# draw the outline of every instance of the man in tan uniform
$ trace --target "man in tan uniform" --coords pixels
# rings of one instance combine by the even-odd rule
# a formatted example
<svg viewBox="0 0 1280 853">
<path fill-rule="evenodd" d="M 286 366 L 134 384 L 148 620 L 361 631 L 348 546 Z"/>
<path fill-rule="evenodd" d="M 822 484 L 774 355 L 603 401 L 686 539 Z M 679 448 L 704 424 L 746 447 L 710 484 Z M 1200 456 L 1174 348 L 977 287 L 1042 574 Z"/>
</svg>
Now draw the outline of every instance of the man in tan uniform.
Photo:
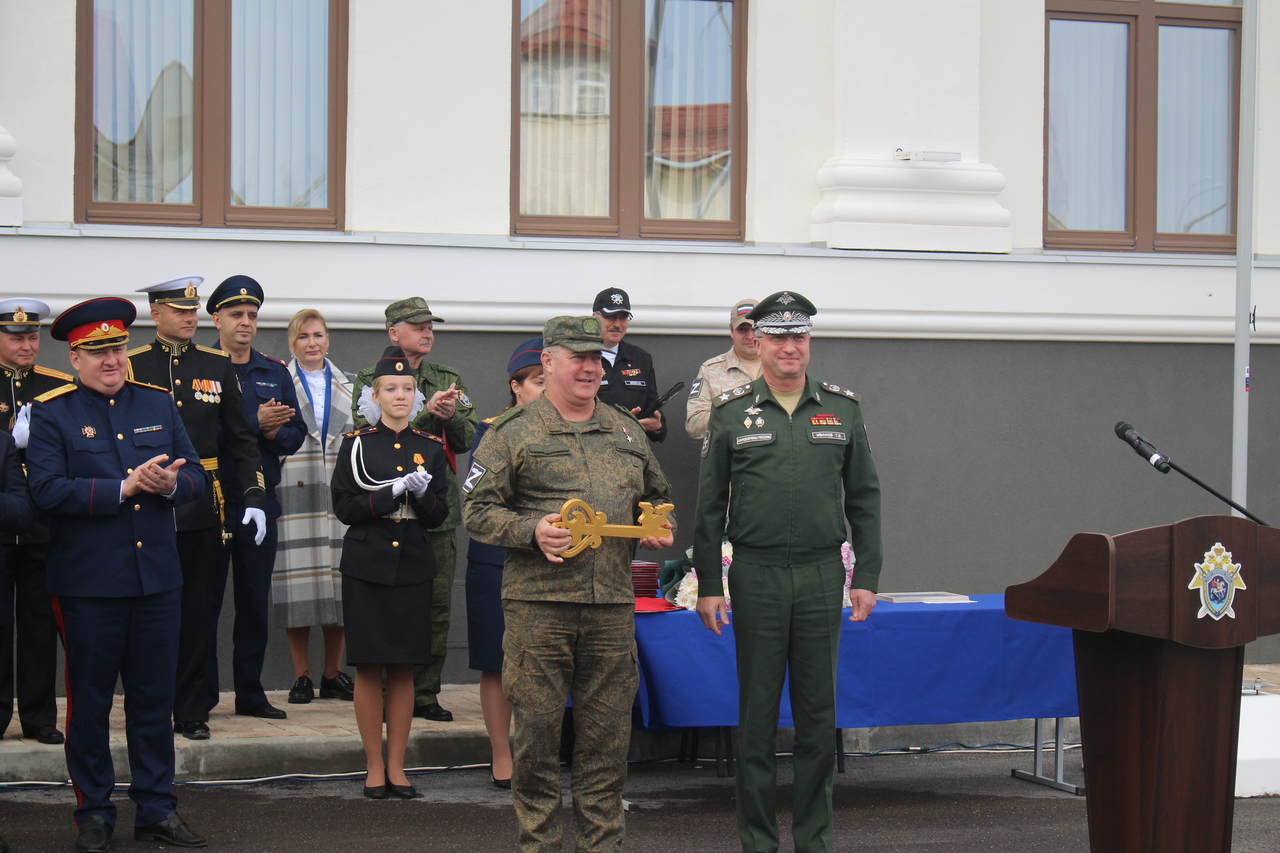
<svg viewBox="0 0 1280 853">
<path fill-rule="evenodd" d="M 669 501 L 670 488 L 638 421 L 631 414 L 597 400 L 604 346 L 598 317 L 554 317 L 544 328 L 545 395 L 496 418 L 474 453 L 463 483 L 465 527 L 474 539 L 506 549 L 502 594 L 505 619 L 503 688 L 513 707 L 515 722 L 513 793 L 519 825 L 519 848 L 527 853 L 558 853 L 561 848 L 561 777 L 558 752 L 566 697 L 572 693 L 577 733 L 573 756 L 572 790 L 578 851 L 617 850 L 624 836 L 622 797 L 632 706 L 638 684 L 634 637 L 634 595 L 630 573 L 633 540 L 610 537 L 570 558 L 560 556 L 571 546 L 571 532 L 553 526 L 565 501 L 577 497 L 615 524 L 634 524 L 640 500 L 656 506 Z M 674 544 L 671 534 L 639 540 L 642 547 L 656 551 Z"/>
<path fill-rule="evenodd" d="M 730 350 L 703 363 L 691 388 L 687 400 L 686 431 L 692 439 L 701 440 L 705 434 L 714 398 L 719 394 L 758 379 L 761 374 L 760 352 L 752 321 L 747 316 L 758 303 L 753 299 L 743 299 L 731 307 L 729 320 L 732 342 Z"/>
</svg>

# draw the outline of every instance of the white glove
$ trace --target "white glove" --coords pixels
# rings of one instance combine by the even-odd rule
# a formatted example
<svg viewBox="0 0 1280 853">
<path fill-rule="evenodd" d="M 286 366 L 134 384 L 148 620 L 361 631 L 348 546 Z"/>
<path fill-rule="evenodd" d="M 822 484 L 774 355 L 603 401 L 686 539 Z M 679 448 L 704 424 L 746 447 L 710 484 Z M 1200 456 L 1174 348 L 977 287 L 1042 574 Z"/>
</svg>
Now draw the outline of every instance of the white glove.
<svg viewBox="0 0 1280 853">
<path fill-rule="evenodd" d="M 421 471 L 415 471 L 408 474 L 403 478 L 406 488 L 410 490 L 416 498 L 421 498 L 425 496 L 432 477 L 429 473 Z"/>
<path fill-rule="evenodd" d="M 405 477 L 395 479 L 391 484 L 392 492 L 393 497 L 398 497 L 405 492 L 406 486 Z"/>
<path fill-rule="evenodd" d="M 20 407 L 19 411 L 16 418 L 12 433 L 16 446 L 23 449 L 27 448 L 30 432 L 31 404 L 29 403 Z"/>
<path fill-rule="evenodd" d="M 253 508 L 246 508 L 241 523 L 246 526 L 252 522 L 256 527 L 254 538 L 255 545 L 261 545 L 266 535 L 266 517 L 263 509 Z"/>
</svg>

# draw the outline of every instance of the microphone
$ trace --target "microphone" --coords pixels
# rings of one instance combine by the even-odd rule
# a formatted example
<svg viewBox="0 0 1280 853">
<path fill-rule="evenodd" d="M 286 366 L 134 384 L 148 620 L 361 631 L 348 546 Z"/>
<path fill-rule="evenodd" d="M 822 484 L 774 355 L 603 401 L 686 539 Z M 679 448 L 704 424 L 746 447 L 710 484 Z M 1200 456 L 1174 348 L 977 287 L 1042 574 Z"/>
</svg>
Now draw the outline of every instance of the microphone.
<svg viewBox="0 0 1280 853">
<path fill-rule="evenodd" d="M 1168 458 L 1160 453 L 1149 443 L 1138 434 L 1133 426 L 1127 422 L 1121 421 L 1116 424 L 1115 433 L 1120 439 L 1131 446 L 1137 454 L 1145 459 L 1161 473 L 1168 473 L 1170 466 Z"/>
</svg>

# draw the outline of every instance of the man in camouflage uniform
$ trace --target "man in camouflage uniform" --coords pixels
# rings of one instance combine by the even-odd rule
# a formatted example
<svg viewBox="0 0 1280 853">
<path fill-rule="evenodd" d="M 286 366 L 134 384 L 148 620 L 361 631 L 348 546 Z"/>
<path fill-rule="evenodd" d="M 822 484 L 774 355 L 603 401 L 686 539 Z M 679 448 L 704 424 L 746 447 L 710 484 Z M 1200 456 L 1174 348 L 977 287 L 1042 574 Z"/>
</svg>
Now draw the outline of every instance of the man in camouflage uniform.
<svg viewBox="0 0 1280 853">
<path fill-rule="evenodd" d="M 466 527 L 473 538 L 506 549 L 502 594 L 505 619 L 503 685 L 515 716 L 513 791 L 522 850 L 549 853 L 561 850 L 561 781 L 558 752 L 566 696 L 573 694 L 577 732 L 572 764 L 572 789 L 578 851 L 618 850 L 624 835 L 622 795 L 629 743 L 631 708 L 638 684 L 634 638 L 634 594 L 629 571 L 633 540 L 611 538 L 568 559 L 559 556 L 572 545 L 570 532 L 553 526 L 565 501 L 578 497 L 613 523 L 634 524 L 640 500 L 659 505 L 668 501 L 670 488 L 636 418 L 595 398 L 602 374 L 600 351 L 604 348 L 599 319 L 592 317 L 554 317 L 544 328 L 545 395 L 498 416 L 476 450 L 464 482 Z M 670 534 L 639 540 L 646 549 L 670 547 L 674 538 Z"/>
<path fill-rule="evenodd" d="M 795 728 L 793 838 L 796 853 L 829 853 L 833 850 L 832 733 L 835 728 L 835 684 L 844 578 L 841 549 L 847 530 L 857 562 L 850 593 L 852 621 L 864 621 L 873 609 L 882 560 L 879 483 L 856 393 L 807 376 L 812 303 L 799 294 L 783 292 L 770 295 L 749 315 L 759 336 L 763 378 L 717 395 L 703 444 L 693 556 L 694 567 L 719 567 L 727 508 L 727 535 L 734 548 L 731 582 L 739 688 L 739 757 L 735 779 L 738 830 L 744 853 L 776 853 L 780 846 L 776 814 L 776 738 L 781 690 L 788 671 Z M 698 612 L 707 628 L 718 634 L 729 621 L 720 570 L 699 573 Z"/>
<path fill-rule="evenodd" d="M 729 351 L 705 361 L 700 368 L 687 398 L 686 431 L 692 439 L 701 440 L 705 434 L 713 400 L 718 395 L 759 378 L 761 373 L 760 353 L 752 322 L 747 316 L 758 303 L 753 299 L 745 299 L 738 302 L 731 308 L 729 316 L 732 346 Z"/>
<path fill-rule="evenodd" d="M 391 343 L 403 351 L 414 371 L 418 386 L 426 398 L 425 406 L 410 425 L 443 439 L 449 464 L 447 469 L 449 514 L 441 526 L 430 531 L 436 569 L 432 592 L 432 664 L 414 667 L 415 716 L 442 722 L 452 721 L 453 714 L 438 704 L 442 670 L 447 650 L 457 546 L 456 529 L 461 522 L 460 500 L 456 472 L 456 455 L 469 452 L 476 431 L 478 416 L 458 372 L 452 368 L 426 361 L 434 342 L 433 324 L 444 320 L 434 315 L 421 297 L 413 297 L 390 304 L 385 310 L 386 325 Z M 353 418 L 357 429 L 369 423 L 360 413 L 360 401 L 366 387 L 372 386 L 374 366 L 357 373 L 353 391 Z"/>
</svg>

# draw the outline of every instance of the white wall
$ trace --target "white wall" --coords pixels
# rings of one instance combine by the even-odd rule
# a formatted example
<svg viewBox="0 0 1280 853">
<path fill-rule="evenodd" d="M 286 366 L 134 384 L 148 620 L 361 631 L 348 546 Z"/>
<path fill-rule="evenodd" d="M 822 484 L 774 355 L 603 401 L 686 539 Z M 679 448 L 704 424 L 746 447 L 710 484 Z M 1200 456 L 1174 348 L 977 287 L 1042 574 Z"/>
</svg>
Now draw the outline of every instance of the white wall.
<svg viewBox="0 0 1280 853">
<path fill-rule="evenodd" d="M 10 171 L 22 181 L 25 220 L 71 222 L 73 207 L 74 138 L 75 0 L 0 0 L 0 123 L 17 141 L 17 152 L 9 164 Z"/>
</svg>

